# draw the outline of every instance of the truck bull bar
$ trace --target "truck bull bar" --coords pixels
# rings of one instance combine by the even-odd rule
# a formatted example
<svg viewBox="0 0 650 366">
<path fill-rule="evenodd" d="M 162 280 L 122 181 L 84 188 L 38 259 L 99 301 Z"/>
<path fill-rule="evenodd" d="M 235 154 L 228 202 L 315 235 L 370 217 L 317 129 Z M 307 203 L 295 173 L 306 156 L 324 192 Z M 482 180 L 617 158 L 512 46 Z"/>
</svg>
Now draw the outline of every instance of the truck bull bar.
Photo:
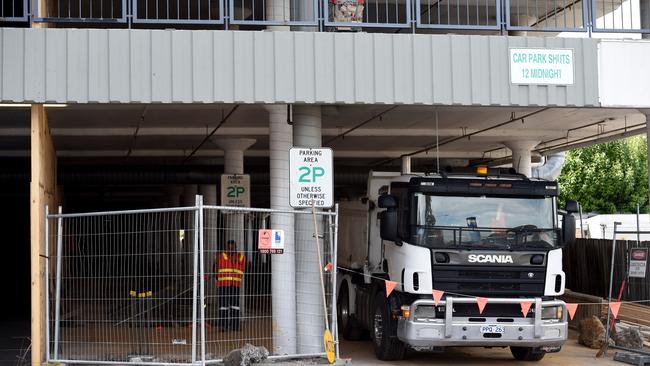
<svg viewBox="0 0 650 366">
<path fill-rule="evenodd" d="M 532 303 L 533 314 L 529 314 L 528 318 L 507 316 L 478 316 L 482 321 L 476 322 L 477 317 L 459 316 L 454 316 L 454 304 L 477 304 L 477 297 L 454 297 L 448 296 L 437 304 L 431 299 L 422 299 L 414 301 L 410 307 L 410 315 L 406 318 L 400 318 L 398 329 L 398 337 L 406 343 L 419 348 L 435 346 L 497 346 L 518 345 L 536 347 L 548 347 L 547 353 L 553 348 L 559 349 L 566 339 L 568 330 L 568 316 L 565 302 L 559 300 L 550 300 L 546 301 L 540 298 L 489 298 L 487 306 L 498 304 L 519 304 L 524 301 L 528 301 Z M 430 318 L 426 320 L 418 319 L 418 308 L 423 306 L 438 308 L 443 305 L 445 309 L 444 318 L 440 317 Z M 504 337 L 486 337 L 478 331 L 481 325 L 497 324 L 505 328 Z M 543 320 L 542 309 L 548 307 L 562 307 L 562 314 L 560 318 Z M 509 322 L 498 322 L 504 318 L 511 318 Z"/>
</svg>

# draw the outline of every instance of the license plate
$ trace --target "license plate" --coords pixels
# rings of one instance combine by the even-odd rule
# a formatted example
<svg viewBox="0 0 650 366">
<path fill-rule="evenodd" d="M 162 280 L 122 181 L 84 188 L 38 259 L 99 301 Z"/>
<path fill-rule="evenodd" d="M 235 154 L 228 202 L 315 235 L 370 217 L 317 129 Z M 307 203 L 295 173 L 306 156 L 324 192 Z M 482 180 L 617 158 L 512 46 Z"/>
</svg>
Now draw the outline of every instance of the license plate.
<svg viewBox="0 0 650 366">
<path fill-rule="evenodd" d="M 503 326 L 495 325 L 484 325 L 486 326 L 481 326 L 480 330 L 482 334 L 488 333 L 492 333 L 501 334 L 505 333 L 505 329 Z"/>
</svg>

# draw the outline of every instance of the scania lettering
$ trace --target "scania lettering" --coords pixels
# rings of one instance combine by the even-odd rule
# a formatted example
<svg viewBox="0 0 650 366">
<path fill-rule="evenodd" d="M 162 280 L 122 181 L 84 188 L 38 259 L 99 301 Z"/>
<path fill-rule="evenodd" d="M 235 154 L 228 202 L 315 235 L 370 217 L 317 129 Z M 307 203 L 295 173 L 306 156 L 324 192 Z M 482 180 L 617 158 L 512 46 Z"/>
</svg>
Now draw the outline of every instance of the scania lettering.
<svg viewBox="0 0 650 366">
<path fill-rule="evenodd" d="M 568 332 L 566 303 L 556 298 L 564 293 L 565 277 L 562 267 L 562 248 L 575 242 L 575 220 L 572 214 L 578 210 L 576 201 L 568 201 L 565 210 L 557 209 L 558 184 L 554 182 L 528 178 L 511 170 L 482 168 L 475 171 L 428 175 L 370 172 L 366 194 L 361 197 L 340 202 L 337 291 L 337 318 L 340 335 L 351 340 L 371 338 L 377 357 L 382 360 L 396 360 L 404 357 L 407 349 L 418 351 L 441 351 L 450 346 L 509 347 L 516 360 L 539 361 L 547 352 L 558 352 L 566 340 Z M 395 281 L 398 285 L 387 297 L 385 280 Z M 441 302 L 434 302 L 432 290 L 444 291 Z M 526 317 L 522 312 L 521 302 L 532 303 Z M 481 313 L 476 298 L 488 298 Z"/>
<path fill-rule="evenodd" d="M 478 254 L 480 255 L 470 254 L 468 257 L 468 261 L 472 263 L 476 262 L 481 263 L 485 263 L 487 262 L 492 263 L 513 263 L 512 256 L 508 255 L 486 255 Z"/>
</svg>

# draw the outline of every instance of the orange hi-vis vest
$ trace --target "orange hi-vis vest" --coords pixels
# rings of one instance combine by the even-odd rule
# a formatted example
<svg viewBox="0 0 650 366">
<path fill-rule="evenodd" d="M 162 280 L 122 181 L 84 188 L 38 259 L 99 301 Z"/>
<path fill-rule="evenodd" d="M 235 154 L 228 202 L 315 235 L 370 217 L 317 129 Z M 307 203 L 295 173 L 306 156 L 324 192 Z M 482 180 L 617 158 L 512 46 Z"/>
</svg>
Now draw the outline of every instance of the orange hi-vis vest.
<svg viewBox="0 0 650 366">
<path fill-rule="evenodd" d="M 240 253 L 230 257 L 227 253 L 223 252 L 216 255 L 218 256 L 216 272 L 217 274 L 217 287 L 230 286 L 240 287 L 245 268 L 245 255 Z"/>
</svg>

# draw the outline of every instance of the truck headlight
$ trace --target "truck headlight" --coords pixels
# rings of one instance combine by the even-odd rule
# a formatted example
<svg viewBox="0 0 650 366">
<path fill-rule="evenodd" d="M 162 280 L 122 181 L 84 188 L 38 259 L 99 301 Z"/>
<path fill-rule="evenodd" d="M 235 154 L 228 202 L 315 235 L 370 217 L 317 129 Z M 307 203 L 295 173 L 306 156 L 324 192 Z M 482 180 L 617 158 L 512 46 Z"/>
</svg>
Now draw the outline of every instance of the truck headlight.
<svg viewBox="0 0 650 366">
<path fill-rule="evenodd" d="M 422 320 L 435 319 L 436 317 L 436 311 L 435 306 L 429 306 L 423 305 L 425 306 L 420 306 L 416 307 L 414 315 L 416 321 L 417 320 Z"/>
<path fill-rule="evenodd" d="M 549 307 L 544 307 L 542 310 L 542 319 L 545 320 L 551 320 L 562 319 L 563 315 L 563 307 L 561 306 L 553 306 Z"/>
</svg>

